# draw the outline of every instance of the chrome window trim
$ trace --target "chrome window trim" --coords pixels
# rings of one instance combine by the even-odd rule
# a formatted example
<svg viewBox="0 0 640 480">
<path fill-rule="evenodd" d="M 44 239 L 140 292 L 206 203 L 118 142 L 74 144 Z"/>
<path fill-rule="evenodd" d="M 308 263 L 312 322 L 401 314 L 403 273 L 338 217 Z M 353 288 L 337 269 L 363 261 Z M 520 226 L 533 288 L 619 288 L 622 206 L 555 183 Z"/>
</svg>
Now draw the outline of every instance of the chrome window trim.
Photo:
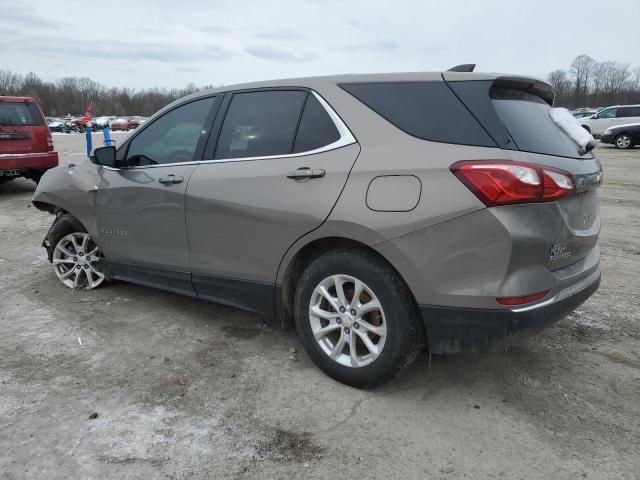
<svg viewBox="0 0 640 480">
<path fill-rule="evenodd" d="M 277 159 L 284 158 L 294 158 L 317 154 L 336 149 L 353 144 L 357 142 L 355 138 L 349 129 L 332 107 L 314 90 L 309 90 L 323 107 L 333 122 L 339 132 L 340 138 L 336 141 L 316 149 L 302 152 L 287 154 L 263 156 L 216 159 L 206 159 L 187 162 L 181 162 L 140 166 L 125 168 L 120 168 L 104 166 L 102 167 L 108 170 L 134 170 L 152 168 L 181 166 L 220 163 L 248 161 Z"/>
</svg>

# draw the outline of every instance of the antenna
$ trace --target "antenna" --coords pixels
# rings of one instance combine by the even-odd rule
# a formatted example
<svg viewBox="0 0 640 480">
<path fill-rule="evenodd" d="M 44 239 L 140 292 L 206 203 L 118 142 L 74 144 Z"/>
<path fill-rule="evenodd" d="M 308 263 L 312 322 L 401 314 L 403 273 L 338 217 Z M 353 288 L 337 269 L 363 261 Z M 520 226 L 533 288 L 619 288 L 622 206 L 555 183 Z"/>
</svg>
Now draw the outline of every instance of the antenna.
<svg viewBox="0 0 640 480">
<path fill-rule="evenodd" d="M 476 66 L 476 64 L 462 64 L 453 67 L 447 70 L 447 71 L 454 72 L 473 72 Z"/>
</svg>

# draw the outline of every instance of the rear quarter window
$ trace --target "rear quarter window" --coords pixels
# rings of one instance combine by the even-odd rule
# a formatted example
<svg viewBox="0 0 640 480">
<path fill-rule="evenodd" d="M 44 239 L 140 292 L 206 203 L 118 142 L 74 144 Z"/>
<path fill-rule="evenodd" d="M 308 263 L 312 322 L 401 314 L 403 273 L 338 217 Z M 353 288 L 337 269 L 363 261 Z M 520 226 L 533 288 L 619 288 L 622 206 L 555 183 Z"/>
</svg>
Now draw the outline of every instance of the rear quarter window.
<svg viewBox="0 0 640 480">
<path fill-rule="evenodd" d="M 0 102 L 0 126 L 42 126 L 44 123 L 41 113 L 35 104 L 31 102 Z"/>
<path fill-rule="evenodd" d="M 478 122 L 458 99 L 444 82 L 382 82 L 378 83 L 360 83 L 340 84 L 341 87 L 398 128 L 412 136 L 425 140 L 457 144 L 492 147 L 496 147 L 495 143 Z"/>
</svg>

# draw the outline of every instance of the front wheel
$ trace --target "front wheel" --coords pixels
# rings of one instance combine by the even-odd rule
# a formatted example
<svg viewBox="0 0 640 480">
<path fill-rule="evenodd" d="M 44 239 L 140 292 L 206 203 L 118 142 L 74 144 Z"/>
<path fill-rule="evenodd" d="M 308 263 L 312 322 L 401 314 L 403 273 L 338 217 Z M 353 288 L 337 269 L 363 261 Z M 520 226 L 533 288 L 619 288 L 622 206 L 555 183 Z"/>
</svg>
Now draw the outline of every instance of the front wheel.
<svg viewBox="0 0 640 480">
<path fill-rule="evenodd" d="M 633 141 L 632 137 L 628 134 L 624 133 L 617 136 L 614 141 L 614 145 L 618 148 L 623 149 L 627 149 L 633 147 Z"/>
<path fill-rule="evenodd" d="M 97 246 L 81 224 L 73 217 L 67 214 L 57 219 L 50 231 L 45 243 L 48 247 L 50 259 L 57 277 L 68 288 L 91 290 L 101 285 L 105 279 L 103 268 L 104 258 Z"/>
<path fill-rule="evenodd" d="M 336 250 L 321 255 L 308 266 L 299 280 L 295 296 L 295 318 L 298 331 L 307 352 L 316 365 L 332 378 L 349 385 L 361 388 L 378 386 L 397 376 L 413 361 L 424 346 L 425 337 L 423 324 L 414 301 L 404 282 L 390 266 L 372 254 L 359 250 Z"/>
</svg>

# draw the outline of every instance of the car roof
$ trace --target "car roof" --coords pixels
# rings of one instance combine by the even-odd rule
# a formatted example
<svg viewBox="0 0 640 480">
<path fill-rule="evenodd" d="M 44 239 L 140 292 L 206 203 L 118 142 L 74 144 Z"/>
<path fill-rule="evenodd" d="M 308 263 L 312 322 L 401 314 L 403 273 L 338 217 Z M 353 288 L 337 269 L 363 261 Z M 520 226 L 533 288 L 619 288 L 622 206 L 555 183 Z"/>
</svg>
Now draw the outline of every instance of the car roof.
<svg viewBox="0 0 640 480">
<path fill-rule="evenodd" d="M 443 73 L 448 80 L 458 81 L 463 80 L 489 80 L 499 78 L 502 74 L 492 73 L 443 72 L 402 72 L 400 73 L 377 73 L 355 74 L 346 74 L 279 79 L 222 86 L 194 93 L 184 98 L 195 98 L 216 93 L 222 93 L 230 91 L 263 88 L 286 87 L 305 87 L 312 88 L 322 85 L 347 83 L 392 82 L 431 81 L 443 81 Z"/>
<path fill-rule="evenodd" d="M 0 96 L 0 101 L 7 102 L 32 102 L 36 103 L 33 97 L 18 96 Z"/>
</svg>

